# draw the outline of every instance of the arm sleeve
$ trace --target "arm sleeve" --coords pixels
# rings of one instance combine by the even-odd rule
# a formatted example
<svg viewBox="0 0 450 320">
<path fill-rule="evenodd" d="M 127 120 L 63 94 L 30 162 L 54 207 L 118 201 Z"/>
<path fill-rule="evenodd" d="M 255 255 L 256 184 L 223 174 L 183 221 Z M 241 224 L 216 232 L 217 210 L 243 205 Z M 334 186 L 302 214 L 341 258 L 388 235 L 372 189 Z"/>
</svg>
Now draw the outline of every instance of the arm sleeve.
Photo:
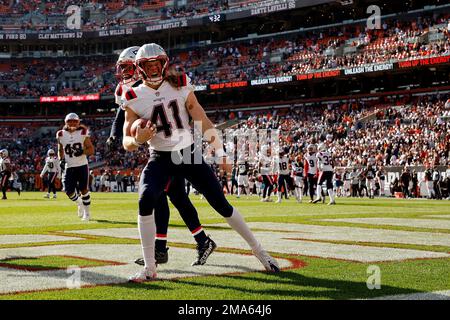
<svg viewBox="0 0 450 320">
<path fill-rule="evenodd" d="M 125 116 L 125 112 L 122 108 L 118 108 L 116 114 L 115 118 L 112 124 L 111 131 L 109 136 L 111 137 L 115 136 L 113 137 L 121 138 L 123 134 L 123 130 L 122 129 L 124 124 Z"/>
</svg>

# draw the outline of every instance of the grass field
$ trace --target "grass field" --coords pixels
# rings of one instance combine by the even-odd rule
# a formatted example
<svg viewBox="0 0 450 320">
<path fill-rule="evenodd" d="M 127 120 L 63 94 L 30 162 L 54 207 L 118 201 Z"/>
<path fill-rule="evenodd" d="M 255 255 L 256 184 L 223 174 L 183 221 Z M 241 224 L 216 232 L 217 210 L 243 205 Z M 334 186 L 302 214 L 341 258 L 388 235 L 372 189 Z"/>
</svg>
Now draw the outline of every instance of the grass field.
<svg viewBox="0 0 450 320">
<path fill-rule="evenodd" d="M 83 223 L 77 216 L 75 205 L 60 192 L 57 199 L 43 199 L 43 193 L 23 193 L 20 197 L 10 192 L 8 200 L 0 202 L 0 299 L 256 299 L 362 299 L 404 294 L 450 290 L 450 201 L 376 199 L 338 199 L 337 206 L 298 204 L 293 199 L 279 204 L 259 202 L 256 197 L 249 199 L 228 198 L 239 209 L 258 237 L 270 252 L 285 263 L 285 267 L 279 275 L 262 272 L 258 261 L 251 256 L 249 249 L 235 242 L 238 236 L 224 224 L 224 219 L 214 212 L 205 201 L 196 196 L 191 197 L 203 225 L 220 246 L 204 267 L 189 267 L 194 254 L 194 243 L 176 210 L 171 207 L 169 234 L 170 257 L 167 265 L 158 267 L 163 276 L 161 280 L 143 284 L 129 284 L 126 280 L 126 272 L 139 270 L 130 257 L 140 254 L 139 241 L 135 235 L 137 212 L 137 194 L 92 193 L 92 221 Z M 66 267 L 80 266 L 82 283 L 80 289 L 71 289 L 60 284 L 67 276 Z M 370 271 L 373 266 L 378 267 L 380 289 L 369 290 L 367 283 L 374 274 Z M 349 220 L 356 218 L 380 218 L 385 220 Z"/>
</svg>

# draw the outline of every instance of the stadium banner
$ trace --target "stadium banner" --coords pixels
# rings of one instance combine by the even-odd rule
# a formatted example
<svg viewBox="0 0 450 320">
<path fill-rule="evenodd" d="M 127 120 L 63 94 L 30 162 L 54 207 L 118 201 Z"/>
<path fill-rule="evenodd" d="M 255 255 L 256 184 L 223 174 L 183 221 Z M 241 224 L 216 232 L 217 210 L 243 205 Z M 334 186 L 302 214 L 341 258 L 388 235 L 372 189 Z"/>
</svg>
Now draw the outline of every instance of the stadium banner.
<svg viewBox="0 0 450 320">
<path fill-rule="evenodd" d="M 188 27 L 188 20 L 186 19 L 185 19 L 177 21 L 173 21 L 151 25 L 145 27 L 145 31 L 148 32 L 164 30 L 178 28 Z"/>
<path fill-rule="evenodd" d="M 215 84 L 209 84 L 210 90 L 215 90 L 227 88 L 231 88 L 246 87 L 248 86 L 248 81 L 238 81 L 236 82 L 231 82 Z"/>
<path fill-rule="evenodd" d="M 394 68 L 394 64 L 392 63 L 385 63 L 381 64 L 376 64 L 350 68 L 344 69 L 344 75 L 353 75 L 358 74 L 375 72 L 393 70 Z"/>
<path fill-rule="evenodd" d="M 68 102 L 89 101 L 93 101 L 100 100 L 100 94 L 96 93 L 98 94 L 91 94 L 75 96 L 58 96 L 40 97 L 40 102 L 42 103 L 57 102 Z"/>
<path fill-rule="evenodd" d="M 450 61 L 450 55 L 446 55 L 448 56 L 443 56 L 427 58 L 411 60 L 398 62 L 398 69 L 400 69 L 411 68 L 421 66 L 427 66 L 439 64 L 449 63 Z"/>
<path fill-rule="evenodd" d="M 251 80 L 250 83 L 251 86 L 263 85 L 272 84 L 282 83 L 294 81 L 292 76 L 283 76 L 281 77 L 271 77 L 263 79 L 259 79 Z"/>
<path fill-rule="evenodd" d="M 227 20 L 247 18 L 247 17 L 277 12 L 295 9 L 318 5 L 333 2 L 332 0 L 275 0 L 270 2 L 264 2 L 264 5 L 257 6 L 253 6 L 251 9 L 234 12 L 228 13 L 226 15 Z"/>
<path fill-rule="evenodd" d="M 194 86 L 195 88 L 194 92 L 195 91 L 205 91 L 209 88 L 208 87 L 207 85 L 196 85 Z"/>
<path fill-rule="evenodd" d="M 341 75 L 342 70 L 334 70 L 330 71 L 325 71 L 317 72 L 313 73 L 303 74 L 296 75 L 296 80 L 299 81 L 307 80 L 316 79 L 328 78 L 337 77 Z"/>
</svg>

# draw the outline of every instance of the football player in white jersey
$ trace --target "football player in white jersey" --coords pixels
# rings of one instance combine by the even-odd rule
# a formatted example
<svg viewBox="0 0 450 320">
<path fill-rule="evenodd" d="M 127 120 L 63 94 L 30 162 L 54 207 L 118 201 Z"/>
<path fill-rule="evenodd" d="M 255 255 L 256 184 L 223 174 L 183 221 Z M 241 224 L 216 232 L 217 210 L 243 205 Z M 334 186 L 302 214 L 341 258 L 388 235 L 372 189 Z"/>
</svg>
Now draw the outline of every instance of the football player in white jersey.
<svg viewBox="0 0 450 320">
<path fill-rule="evenodd" d="M 247 196 L 250 194 L 249 181 L 249 164 L 246 158 L 247 157 L 240 157 L 237 164 L 238 186 L 238 191 L 237 198 L 240 198 L 242 188 L 245 192 Z"/>
<path fill-rule="evenodd" d="M 289 159 L 285 152 L 281 151 L 279 156 L 278 163 L 278 180 L 277 184 L 278 188 L 278 199 L 275 203 L 281 203 L 282 199 L 282 188 L 284 189 L 285 197 L 286 199 L 290 198 L 288 196 L 288 187 L 290 176 L 289 178 L 290 168 L 289 163 Z"/>
<path fill-rule="evenodd" d="M 304 161 L 305 175 L 307 175 L 309 191 L 310 199 L 311 197 L 310 203 L 313 203 L 315 191 L 317 183 L 318 174 L 317 161 L 317 148 L 315 144 L 310 144 L 307 148 L 307 152 L 304 157 Z"/>
<path fill-rule="evenodd" d="M 292 163 L 292 174 L 294 181 L 296 198 L 299 203 L 303 202 L 302 201 L 304 182 L 304 167 L 301 154 L 295 159 L 297 160 Z"/>
<path fill-rule="evenodd" d="M 53 192 L 53 198 L 56 199 L 56 191 L 55 182 L 56 178 L 61 179 L 61 173 L 60 164 L 55 152 L 53 149 L 48 149 L 47 156 L 45 160 L 45 164 L 40 174 L 42 180 L 47 172 L 48 174 L 47 179 L 48 191 L 44 198 L 50 198 L 50 193 Z"/>
<path fill-rule="evenodd" d="M 164 192 L 155 209 L 157 213 L 155 215 L 156 230 L 155 257 L 157 264 L 163 264 L 168 262 L 167 234 L 170 216 L 170 212 L 167 200 L 166 193 L 179 213 L 197 243 L 197 258 L 191 265 L 201 265 L 205 264 L 207 259 L 217 247 L 216 243 L 205 232 L 199 220 L 197 212 L 184 189 L 185 188 L 184 177 L 171 177 Z M 116 64 L 116 76 L 119 81 L 115 93 L 115 102 L 119 107 L 116 114 L 107 143 L 111 146 L 110 150 L 114 149 L 116 142 L 122 139 L 123 131 L 123 125 L 125 118 L 125 111 L 122 107 L 123 103 L 122 94 L 131 88 L 139 86 L 142 82 L 137 75 L 136 68 L 134 64 L 136 55 L 140 47 L 135 46 L 124 49 L 120 55 Z M 134 262 L 140 265 L 144 264 L 143 258 L 139 258 Z"/>
<path fill-rule="evenodd" d="M 214 126 L 197 100 L 194 91 L 194 87 L 184 73 L 181 77 L 168 71 L 169 59 L 163 48 L 153 43 L 141 46 L 136 57 L 136 67 L 144 83 L 122 94 L 126 101 L 124 105 L 126 112 L 125 116 L 123 146 L 129 152 L 148 142 L 150 146 L 150 160 L 141 175 L 139 190 L 140 195 L 138 225 L 145 266 L 142 271 L 130 278 L 130 282 L 144 282 L 156 278 L 156 266 L 154 257 L 156 228 L 153 214 L 158 200 L 164 192 L 165 185 L 170 176 L 181 176 L 190 181 L 195 189 L 202 193 L 215 210 L 225 217 L 230 226 L 238 232 L 248 243 L 256 256 L 268 271 L 280 271 L 277 262 L 262 247 L 248 227 L 240 213 L 228 203 L 220 187 L 219 182 L 211 168 L 203 159 L 201 146 L 194 145 L 190 127 L 189 118 L 201 123 L 202 133 L 207 135 L 208 142 L 215 150 L 215 154 L 219 159 L 220 169 L 230 171 L 222 141 Z M 138 118 L 151 120 L 142 128 L 139 124 L 133 137 L 131 134 L 131 127 Z"/>
<path fill-rule="evenodd" d="M 263 180 L 264 187 L 261 202 L 273 202 L 270 198 L 271 194 L 273 190 L 273 186 L 274 182 L 272 176 L 273 175 L 274 163 L 271 157 L 271 149 L 266 145 L 261 146 L 261 153 L 259 159 L 258 167 L 260 171 L 261 176 Z"/>
<path fill-rule="evenodd" d="M 368 195 L 370 199 L 374 199 L 375 187 L 376 170 L 375 169 L 372 165 L 369 164 L 365 170 L 366 184 L 368 191 Z"/>
<path fill-rule="evenodd" d="M 328 193 L 330 197 L 329 205 L 335 205 L 335 196 L 333 188 L 333 174 L 332 155 L 327 150 L 327 146 L 323 143 L 319 145 L 319 151 L 317 154 L 317 162 L 319 170 L 319 176 L 317 186 L 317 199 L 313 201 L 316 203 L 322 201 L 322 185 L 325 181 Z"/>
<path fill-rule="evenodd" d="M 0 151 L 0 186 L 2 191 L 3 197 L 2 195 L 2 200 L 6 200 L 7 199 L 6 192 L 8 188 L 9 183 L 9 179 L 11 175 L 12 171 L 11 163 L 9 157 L 9 153 L 7 149 L 3 149 L 1 150 Z"/>
<path fill-rule="evenodd" d="M 376 178 L 380 186 L 380 197 L 384 197 L 385 195 L 385 190 L 386 172 L 384 168 L 385 167 L 380 166 L 376 173 Z"/>
<path fill-rule="evenodd" d="M 125 112 L 123 108 L 122 94 L 127 91 L 130 87 L 139 85 L 143 81 L 138 79 L 134 63 L 137 52 L 140 47 L 137 46 L 133 46 L 123 50 L 119 56 L 116 66 L 116 77 L 119 81 L 115 91 L 115 102 L 118 106 L 115 118 L 112 125 L 110 135 L 107 140 L 107 144 L 110 150 L 114 149 L 122 137 L 122 130 L 125 117 Z"/>
<path fill-rule="evenodd" d="M 94 154 L 94 147 L 90 139 L 87 127 L 80 124 L 80 119 L 76 113 L 69 113 L 65 118 L 65 127 L 57 132 L 56 137 L 58 144 L 58 157 L 65 167 L 65 172 L 63 180 L 64 189 L 68 197 L 78 205 L 78 216 L 84 221 L 89 221 L 90 217 L 90 194 L 88 186 L 89 169 L 87 156 Z M 80 194 L 77 193 L 79 190 Z"/>
</svg>

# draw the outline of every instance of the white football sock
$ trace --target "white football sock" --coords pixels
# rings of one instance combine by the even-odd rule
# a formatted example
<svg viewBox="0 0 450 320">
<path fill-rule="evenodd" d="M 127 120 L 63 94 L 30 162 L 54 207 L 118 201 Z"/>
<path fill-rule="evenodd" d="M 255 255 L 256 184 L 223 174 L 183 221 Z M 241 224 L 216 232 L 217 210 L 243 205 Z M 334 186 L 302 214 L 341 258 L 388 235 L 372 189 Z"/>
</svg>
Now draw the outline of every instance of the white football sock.
<svg viewBox="0 0 450 320">
<path fill-rule="evenodd" d="M 317 199 L 322 199 L 322 186 L 320 185 L 317 186 L 317 192 L 316 190 L 317 195 Z"/>
<path fill-rule="evenodd" d="M 252 250 L 258 252 L 262 250 L 262 246 L 254 236 L 252 232 L 247 225 L 244 220 L 241 214 L 236 210 L 238 209 L 234 208 L 233 209 L 232 217 L 226 218 L 228 224 L 248 243 Z"/>
<path fill-rule="evenodd" d="M 328 189 L 328 193 L 330 198 L 330 202 L 335 202 L 335 195 L 334 190 L 330 189 Z"/>
<path fill-rule="evenodd" d="M 153 270 L 155 269 L 155 247 L 156 227 L 154 218 L 154 214 L 147 216 L 138 216 L 138 226 L 140 235 L 143 257 L 145 262 L 145 266 Z"/>
</svg>

